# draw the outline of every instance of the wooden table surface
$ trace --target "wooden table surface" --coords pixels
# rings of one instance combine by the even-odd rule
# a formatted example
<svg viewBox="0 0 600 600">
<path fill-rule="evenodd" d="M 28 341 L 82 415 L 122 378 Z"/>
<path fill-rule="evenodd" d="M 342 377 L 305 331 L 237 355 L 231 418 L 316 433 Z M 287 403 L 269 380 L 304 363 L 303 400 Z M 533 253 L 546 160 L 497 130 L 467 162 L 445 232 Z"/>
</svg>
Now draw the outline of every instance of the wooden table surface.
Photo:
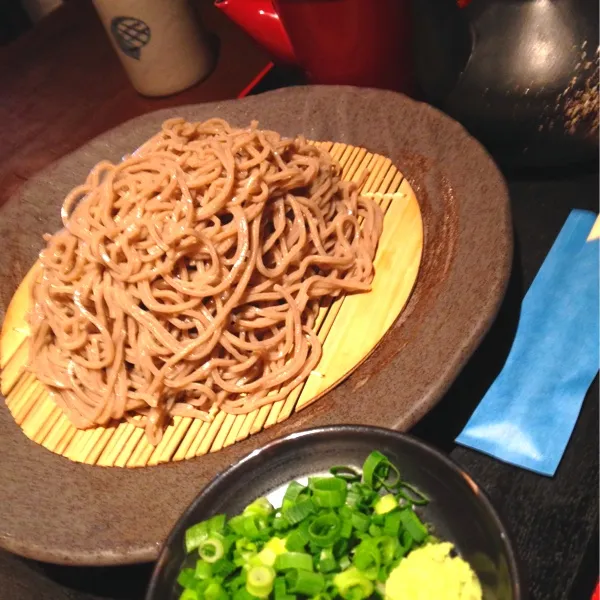
<svg viewBox="0 0 600 600">
<path fill-rule="evenodd" d="M 598 571 L 598 378 L 592 386 L 563 461 L 555 478 L 543 478 L 452 443 L 500 368 L 512 340 L 520 302 L 572 207 L 597 210 L 598 171 L 593 167 L 564 172 L 514 176 L 506 172 L 512 199 L 517 241 L 513 274 L 507 296 L 493 329 L 441 404 L 412 432 L 446 451 L 478 480 L 505 515 L 529 577 L 530 600 L 588 600 Z M 161 99 L 142 98 L 131 86 L 89 1 L 72 0 L 7 48 L 0 48 L 0 127 L 3 134 L 0 146 L 0 206 L 22 183 L 44 167 L 105 130 L 138 115 L 165 107 L 235 97 L 270 62 L 267 56 L 248 37 L 211 6 L 211 0 L 197 0 L 203 21 L 221 40 L 217 68 L 207 80 L 178 95 Z M 152 565 L 104 568 L 73 568 L 35 563 L 0 551 L 0 598 L 31 600 L 136 600 L 142 597 Z M 286 79 L 274 70 L 260 88 L 286 86 Z"/>
<path fill-rule="evenodd" d="M 269 63 L 269 58 L 247 35 L 213 6 L 211 0 L 196 0 L 203 24 L 218 37 L 218 60 L 215 69 L 207 79 L 184 92 L 166 98 L 145 98 L 134 90 L 89 0 L 72 0 L 54 12 L 11 45 L 0 48 L 0 130 L 2 134 L 0 145 L 0 207 L 20 184 L 39 170 L 101 133 L 133 117 L 166 107 L 233 98 Z"/>
</svg>

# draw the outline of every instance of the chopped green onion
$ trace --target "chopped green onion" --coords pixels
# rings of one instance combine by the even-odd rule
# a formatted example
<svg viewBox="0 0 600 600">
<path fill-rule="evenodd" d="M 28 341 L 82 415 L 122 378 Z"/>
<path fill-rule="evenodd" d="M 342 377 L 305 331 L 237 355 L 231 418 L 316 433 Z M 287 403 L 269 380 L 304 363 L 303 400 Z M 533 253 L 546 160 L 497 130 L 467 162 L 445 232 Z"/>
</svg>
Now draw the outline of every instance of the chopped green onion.
<svg viewBox="0 0 600 600">
<path fill-rule="evenodd" d="M 209 534 L 206 520 L 202 522 L 194 525 L 187 529 L 185 533 L 185 547 L 188 554 L 199 547 L 202 541 L 208 537 Z"/>
<path fill-rule="evenodd" d="M 243 515 L 236 515 L 230 519 L 228 524 L 231 529 L 238 535 L 243 536 L 244 532 L 244 524 L 246 517 Z"/>
<path fill-rule="evenodd" d="M 220 583 L 216 581 L 213 581 L 205 588 L 202 594 L 202 598 L 205 600 L 228 600 L 229 597 Z"/>
<path fill-rule="evenodd" d="M 244 570 L 242 570 L 239 575 L 236 576 L 229 580 L 229 585 L 232 590 L 245 589 L 246 580 L 246 576 L 247 572 Z"/>
<path fill-rule="evenodd" d="M 399 548 L 397 549 L 395 558 L 400 558 L 404 556 L 409 552 L 413 545 L 414 541 L 408 530 L 403 530 L 399 538 Z"/>
<path fill-rule="evenodd" d="M 379 550 L 382 564 L 386 566 L 391 564 L 395 557 L 398 548 L 400 544 L 396 537 L 386 536 L 382 536 L 374 540 Z"/>
<path fill-rule="evenodd" d="M 202 541 L 198 549 L 199 554 L 201 559 L 209 563 L 215 562 L 224 556 L 224 546 L 222 540 L 216 537 L 217 534 L 214 535 Z"/>
<path fill-rule="evenodd" d="M 375 540 L 371 539 L 367 539 L 360 543 L 355 550 L 353 562 L 357 569 L 366 577 L 371 580 L 375 580 L 377 577 L 381 563 L 381 556 Z"/>
<path fill-rule="evenodd" d="M 267 532 L 268 522 L 264 516 L 253 514 L 249 514 L 247 515 L 241 515 L 230 520 L 230 527 L 239 535 L 254 540 L 264 537 Z"/>
<path fill-rule="evenodd" d="M 309 542 L 310 538 L 308 531 L 310 526 L 310 521 L 311 520 L 307 519 L 302 522 L 299 525 L 296 530 L 305 541 L 305 545 Z"/>
<path fill-rule="evenodd" d="M 251 594 L 259 598 L 267 598 L 272 590 L 275 577 L 275 572 L 271 567 L 260 565 L 262 566 L 254 566 L 248 570 L 246 582 L 246 590 Z"/>
<path fill-rule="evenodd" d="M 400 512 L 397 511 L 386 514 L 383 527 L 383 531 L 386 535 L 398 537 L 400 531 L 401 523 L 401 519 Z"/>
<path fill-rule="evenodd" d="M 360 532 L 365 532 L 368 530 L 370 523 L 370 517 L 360 512 L 353 512 L 351 518 L 353 528 Z"/>
<path fill-rule="evenodd" d="M 421 542 L 427 537 L 428 533 L 427 529 L 416 514 L 411 509 L 405 509 L 400 512 L 402 524 L 407 531 L 416 542 Z"/>
<path fill-rule="evenodd" d="M 194 569 L 189 568 L 185 568 L 180 571 L 178 576 L 177 581 L 180 586 L 184 588 L 189 588 L 194 586 L 195 582 L 195 573 Z"/>
<path fill-rule="evenodd" d="M 206 523 L 209 533 L 222 533 L 224 530 L 226 522 L 226 514 L 218 514 L 209 519 Z"/>
<path fill-rule="evenodd" d="M 347 482 L 341 478 L 333 477 L 320 477 L 309 479 L 309 487 L 313 493 L 313 500 L 318 507 L 327 508 L 333 508 L 342 507 L 346 501 L 347 491 Z"/>
<path fill-rule="evenodd" d="M 245 508 L 242 514 L 245 515 L 252 515 L 267 516 L 271 515 L 274 511 L 273 507 L 267 498 L 261 496 Z"/>
<path fill-rule="evenodd" d="M 286 582 L 290 592 L 311 597 L 321 592 L 325 586 L 325 581 L 324 576 L 320 573 L 297 569 L 289 571 L 286 575 Z"/>
<path fill-rule="evenodd" d="M 240 557 L 245 563 L 253 556 L 257 554 L 257 547 L 256 543 L 250 541 L 244 538 L 240 538 L 235 544 L 236 548 L 236 554 L 240 556 Z"/>
<path fill-rule="evenodd" d="M 389 491 L 396 489 L 400 482 L 400 473 L 396 466 L 390 462 L 386 456 L 377 451 L 373 451 L 367 458 L 363 467 L 363 478 L 366 483 L 376 490 L 383 487 Z"/>
<path fill-rule="evenodd" d="M 245 587 L 241 587 L 243 588 L 240 588 L 236 591 L 235 592 L 233 596 L 233 600 L 256 600 L 257 597 L 248 592 Z"/>
<path fill-rule="evenodd" d="M 194 577 L 198 579 L 203 580 L 212 578 L 213 574 L 213 570 L 212 565 L 208 562 L 202 560 L 198 560 L 196 564 L 195 572 L 194 573 Z"/>
<path fill-rule="evenodd" d="M 330 473 L 335 476 L 344 479 L 349 482 L 360 481 L 361 476 L 359 472 L 352 468 L 347 466 L 335 466 L 330 468 Z"/>
<path fill-rule="evenodd" d="M 287 537 L 285 546 L 288 551 L 293 552 L 299 552 L 304 550 L 308 541 L 307 537 L 306 537 L 298 530 L 293 530 Z"/>
<path fill-rule="evenodd" d="M 321 550 L 319 557 L 318 566 L 318 570 L 323 573 L 329 573 L 335 570 L 337 566 L 337 562 L 331 548 L 327 548 Z"/>
<path fill-rule="evenodd" d="M 309 516 L 316 512 L 315 503 L 309 498 L 299 500 L 299 501 L 291 505 L 284 511 L 283 516 L 293 525 L 301 522 Z"/>
<path fill-rule="evenodd" d="M 385 516 L 384 514 L 380 515 L 374 513 L 371 517 L 371 524 L 375 525 L 382 528 L 385 522 Z"/>
<path fill-rule="evenodd" d="M 274 596 L 274 600 L 295 600 L 296 596 L 287 593 L 287 586 L 284 577 L 276 577 L 274 584 L 273 592 Z"/>
<path fill-rule="evenodd" d="M 344 538 L 339 538 L 333 545 L 333 554 L 337 557 L 341 557 L 345 555 L 348 551 L 349 545 L 348 540 Z"/>
<path fill-rule="evenodd" d="M 275 569 L 278 571 L 286 571 L 291 569 L 295 569 L 311 571 L 313 570 L 313 558 L 310 554 L 298 552 L 286 552 L 276 557 L 275 564 Z"/>
<path fill-rule="evenodd" d="M 269 566 L 273 566 L 278 555 L 282 554 L 286 552 L 286 544 L 285 540 L 277 537 L 273 537 L 268 541 L 260 552 L 257 557 L 260 563 Z"/>
<path fill-rule="evenodd" d="M 287 588 L 284 576 L 277 576 L 274 581 L 273 591 L 276 596 L 282 594 L 287 594 Z"/>
<path fill-rule="evenodd" d="M 249 539 L 258 539 L 264 536 L 268 527 L 268 520 L 266 516 L 255 513 L 245 514 L 236 516 L 230 519 L 229 523 L 229 527 L 239 536 L 245 537 Z"/>
<path fill-rule="evenodd" d="M 335 575 L 332 581 L 341 597 L 347 600 L 362 600 L 368 598 L 373 593 L 374 587 L 372 582 L 366 577 L 354 566 L 352 566 L 342 572 Z"/>
<path fill-rule="evenodd" d="M 398 486 L 397 492 L 399 496 L 407 500 L 412 504 L 417 506 L 426 504 L 430 501 L 428 497 L 414 486 L 406 482 L 402 481 Z"/>
<path fill-rule="evenodd" d="M 286 518 L 281 515 L 278 515 L 273 519 L 272 526 L 274 530 L 279 532 L 283 532 L 290 528 L 291 524 Z"/>
<path fill-rule="evenodd" d="M 212 571 L 214 575 L 219 577 L 226 578 L 233 573 L 236 569 L 236 565 L 232 562 L 226 558 L 222 558 L 208 566 L 212 566 Z"/>
<path fill-rule="evenodd" d="M 363 478 L 366 484 L 370 486 L 374 489 L 381 487 L 381 481 L 387 477 L 390 463 L 386 456 L 377 451 L 373 451 L 366 459 L 363 466 Z"/>
<path fill-rule="evenodd" d="M 372 452 L 364 462 L 362 482 L 358 471 L 349 467 L 331 467 L 331 476 L 309 478 L 307 487 L 294 480 L 287 486 L 281 509 L 275 510 L 267 498 L 261 497 L 247 506 L 242 513 L 229 519 L 221 513 L 189 528 L 184 535 L 186 552 L 198 551 L 195 568 L 181 568 L 177 581 L 183 589 L 182 600 L 336 600 L 366 600 L 373 595 L 384 598 L 384 584 L 390 573 L 412 549 L 435 540 L 412 506 L 427 503 L 429 499 L 412 485 L 401 480 L 399 470 L 381 452 Z"/>
<path fill-rule="evenodd" d="M 346 505 L 353 509 L 357 510 L 361 510 L 363 503 L 363 497 L 361 493 L 357 490 L 352 488 L 348 490 L 346 501 Z"/>
<path fill-rule="evenodd" d="M 296 502 L 301 494 L 305 491 L 306 487 L 296 481 L 292 481 L 288 486 L 285 493 L 283 500 L 287 500 L 292 502 Z"/>
<path fill-rule="evenodd" d="M 385 477 L 381 481 L 382 486 L 387 490 L 390 491 L 396 490 L 401 480 L 400 473 L 396 466 L 388 461 L 388 469 Z"/>
<path fill-rule="evenodd" d="M 353 527 L 351 518 L 343 518 L 341 521 L 341 526 L 339 536 L 345 539 L 350 539 L 352 532 Z"/>
<path fill-rule="evenodd" d="M 332 545 L 340 536 L 341 522 L 338 516 L 333 512 L 329 512 L 320 515 L 312 520 L 309 526 L 308 531 L 310 542 L 320 547 L 326 547 Z"/>
</svg>

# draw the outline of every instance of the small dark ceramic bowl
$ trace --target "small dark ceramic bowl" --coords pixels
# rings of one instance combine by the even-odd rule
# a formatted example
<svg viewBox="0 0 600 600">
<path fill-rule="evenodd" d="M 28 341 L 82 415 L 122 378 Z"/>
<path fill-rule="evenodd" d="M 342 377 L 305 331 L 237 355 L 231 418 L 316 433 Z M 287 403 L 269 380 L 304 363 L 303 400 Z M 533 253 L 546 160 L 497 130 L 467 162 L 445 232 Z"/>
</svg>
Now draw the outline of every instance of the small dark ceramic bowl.
<svg viewBox="0 0 600 600">
<path fill-rule="evenodd" d="M 399 468 L 403 477 L 429 496 L 432 502 L 418 510 L 424 520 L 433 525 L 437 536 L 454 543 L 458 551 L 474 568 L 484 588 L 484 600 L 525 600 L 525 591 L 514 551 L 506 529 L 485 494 L 471 478 L 447 457 L 415 438 L 390 430 L 363 426 L 341 425 L 307 430 L 278 439 L 253 452 L 215 478 L 192 503 L 180 518 L 163 546 L 152 576 L 146 600 L 173 600 L 180 597 L 176 577 L 186 560 L 183 541 L 185 530 L 193 524 L 218 513 L 237 514 L 258 497 L 272 494 L 294 479 L 325 472 L 333 465 L 348 465 L 360 467 L 370 452 L 376 449 L 387 455 Z"/>
</svg>

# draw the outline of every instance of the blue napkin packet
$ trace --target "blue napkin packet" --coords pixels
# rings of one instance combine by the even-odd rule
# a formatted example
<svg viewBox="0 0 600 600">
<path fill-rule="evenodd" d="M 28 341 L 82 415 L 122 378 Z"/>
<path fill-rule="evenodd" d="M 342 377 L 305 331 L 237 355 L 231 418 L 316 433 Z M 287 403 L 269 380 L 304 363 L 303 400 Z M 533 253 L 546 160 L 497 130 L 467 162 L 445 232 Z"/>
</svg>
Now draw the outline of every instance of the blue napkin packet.
<svg viewBox="0 0 600 600">
<path fill-rule="evenodd" d="M 597 216 L 589 211 L 574 210 L 570 214 L 524 299 L 514 342 L 502 371 L 487 392 L 455 442 L 488 454 L 503 461 L 549 476 L 555 473 L 573 430 L 586 394 L 600 366 L 599 240 L 587 240 Z"/>
</svg>

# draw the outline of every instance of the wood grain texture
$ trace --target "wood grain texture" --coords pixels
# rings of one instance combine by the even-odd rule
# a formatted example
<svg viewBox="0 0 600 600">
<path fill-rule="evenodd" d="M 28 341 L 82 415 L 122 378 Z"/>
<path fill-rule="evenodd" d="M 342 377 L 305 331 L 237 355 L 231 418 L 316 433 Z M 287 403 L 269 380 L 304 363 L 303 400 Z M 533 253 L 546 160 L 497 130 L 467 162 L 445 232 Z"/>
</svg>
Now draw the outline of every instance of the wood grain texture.
<svg viewBox="0 0 600 600">
<path fill-rule="evenodd" d="M 29 290 L 38 266 L 34 265 L 15 293 L 7 312 L 0 339 L 1 390 L 8 408 L 26 436 L 48 449 L 73 461 L 109 467 L 140 467 L 187 459 L 217 451 L 264 429 L 285 421 L 294 413 L 309 406 L 356 369 L 370 354 L 397 318 L 406 304 L 417 278 L 423 247 L 423 225 L 419 205 L 411 187 L 388 158 L 370 153 L 365 149 L 339 143 L 317 143 L 341 163 L 343 179 L 357 182 L 366 181 L 360 193 L 375 199 L 385 213 L 383 230 L 374 263 L 376 272 L 371 291 L 324 301 L 320 309 L 315 328 L 323 345 L 323 352 L 320 362 L 304 383 L 291 392 L 287 398 L 244 415 L 234 415 L 213 409 L 211 423 L 178 416 L 168 425 L 159 444 L 153 447 L 143 434 L 143 429 L 128 423 L 113 423 L 106 427 L 78 430 L 68 422 L 45 388 L 26 369 L 29 348 L 26 314 L 29 309 Z"/>
</svg>

